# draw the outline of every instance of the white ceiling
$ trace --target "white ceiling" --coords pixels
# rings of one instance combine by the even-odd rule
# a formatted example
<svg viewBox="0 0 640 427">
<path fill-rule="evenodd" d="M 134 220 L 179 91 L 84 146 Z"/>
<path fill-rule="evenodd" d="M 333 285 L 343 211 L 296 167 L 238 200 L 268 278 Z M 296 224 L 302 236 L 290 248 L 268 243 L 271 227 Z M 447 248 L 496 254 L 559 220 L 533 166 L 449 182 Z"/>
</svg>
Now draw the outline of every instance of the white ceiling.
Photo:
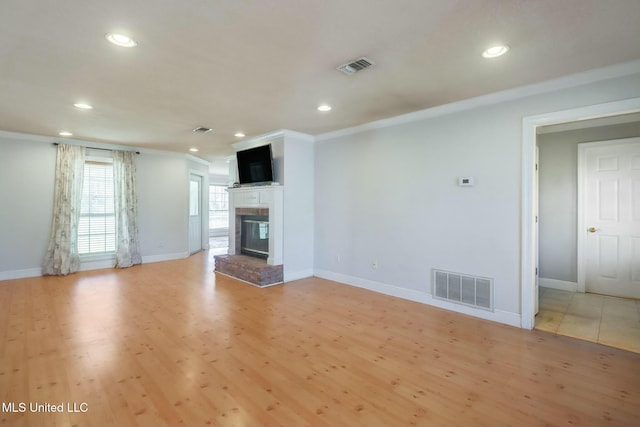
<svg viewBox="0 0 640 427">
<path fill-rule="evenodd" d="M 199 147 L 199 156 L 209 160 L 232 153 L 233 133 L 242 131 L 249 137 L 284 128 L 316 135 L 451 102 L 613 64 L 640 59 L 640 0 L 462 0 L 111 0 L 2 0 L 0 7 L 0 130 L 55 136 L 62 130 L 70 130 L 77 139 L 184 152 L 190 147 Z M 336 66 L 365 55 L 377 65 L 350 77 L 335 70 Z M 108 32 L 127 33 L 140 43 L 130 50 L 109 44 L 103 36 Z M 479 54 L 497 41 L 510 45 L 511 51 L 500 59 L 486 60 Z M 95 106 L 91 111 L 80 111 L 71 105 L 82 100 Z M 198 126 L 214 127 L 214 133 L 194 134 L 190 130 Z M 334 107 L 330 113 L 318 113 L 316 106 L 325 101 Z"/>
</svg>

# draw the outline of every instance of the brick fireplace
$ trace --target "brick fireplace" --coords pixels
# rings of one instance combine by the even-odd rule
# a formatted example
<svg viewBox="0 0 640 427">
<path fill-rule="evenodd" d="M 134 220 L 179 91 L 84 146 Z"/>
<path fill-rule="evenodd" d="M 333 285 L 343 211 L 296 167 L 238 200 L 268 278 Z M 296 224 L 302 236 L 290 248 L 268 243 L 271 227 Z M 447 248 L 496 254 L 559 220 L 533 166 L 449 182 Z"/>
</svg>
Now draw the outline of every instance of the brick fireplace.
<svg viewBox="0 0 640 427">
<path fill-rule="evenodd" d="M 228 189 L 230 196 L 230 211 L 229 238 L 229 250 L 228 255 L 215 256 L 215 271 L 261 287 L 278 284 L 283 282 L 282 248 L 283 244 L 282 231 L 282 186 L 266 186 L 264 187 L 234 188 Z"/>
</svg>

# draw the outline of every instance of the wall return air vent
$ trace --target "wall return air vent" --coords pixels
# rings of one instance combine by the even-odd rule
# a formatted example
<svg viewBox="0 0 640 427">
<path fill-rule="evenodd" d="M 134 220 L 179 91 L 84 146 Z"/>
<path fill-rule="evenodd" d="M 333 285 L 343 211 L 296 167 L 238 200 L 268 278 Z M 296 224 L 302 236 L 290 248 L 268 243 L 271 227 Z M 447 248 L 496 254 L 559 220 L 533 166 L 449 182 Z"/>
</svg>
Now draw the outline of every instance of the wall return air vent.
<svg viewBox="0 0 640 427">
<path fill-rule="evenodd" d="M 336 69 L 346 74 L 355 74 L 355 73 L 375 65 L 373 61 L 365 57 L 361 57 L 357 59 L 339 66 Z"/>
<path fill-rule="evenodd" d="M 485 310 L 493 311 L 493 279 L 450 272 L 434 269 L 432 272 L 432 296 L 435 298 L 469 306 Z"/>
</svg>

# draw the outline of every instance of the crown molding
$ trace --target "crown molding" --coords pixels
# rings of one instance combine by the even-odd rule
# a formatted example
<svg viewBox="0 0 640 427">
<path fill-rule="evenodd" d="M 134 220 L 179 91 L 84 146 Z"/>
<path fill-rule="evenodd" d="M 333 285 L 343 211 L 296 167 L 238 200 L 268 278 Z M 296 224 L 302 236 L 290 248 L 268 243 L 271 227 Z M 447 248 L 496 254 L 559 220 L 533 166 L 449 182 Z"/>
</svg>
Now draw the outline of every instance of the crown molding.
<svg viewBox="0 0 640 427">
<path fill-rule="evenodd" d="M 206 160 L 196 156 L 189 154 L 185 154 L 185 156 L 188 160 L 207 166 L 211 165 L 210 164 L 210 162 Z M 175 153 L 178 154 L 180 153 Z"/>
<path fill-rule="evenodd" d="M 209 165 L 209 161 L 190 154 L 171 151 L 153 149 L 136 146 L 122 145 L 90 141 L 71 138 L 67 138 L 55 137 L 23 133 L 0 130 L 0 138 L 21 141 L 25 141 L 51 144 L 55 143 L 82 146 L 88 148 L 94 148 L 110 150 L 136 151 L 142 154 L 151 154 L 175 157 L 185 158 L 202 164 Z"/>
<path fill-rule="evenodd" d="M 286 129 L 282 129 L 277 131 L 267 133 L 253 137 L 249 139 L 237 142 L 232 145 L 236 152 L 247 149 L 256 147 L 287 138 L 294 138 L 298 140 L 304 140 L 310 142 L 315 142 L 315 137 L 311 135 Z"/>
<path fill-rule="evenodd" d="M 319 142 L 366 131 L 388 127 L 411 122 L 433 118 L 486 106 L 570 88 L 609 79 L 618 78 L 640 73 L 640 59 L 597 69 L 582 72 L 542 82 L 510 89 L 438 106 L 385 119 L 375 121 L 352 127 L 316 135 L 314 141 Z"/>
</svg>

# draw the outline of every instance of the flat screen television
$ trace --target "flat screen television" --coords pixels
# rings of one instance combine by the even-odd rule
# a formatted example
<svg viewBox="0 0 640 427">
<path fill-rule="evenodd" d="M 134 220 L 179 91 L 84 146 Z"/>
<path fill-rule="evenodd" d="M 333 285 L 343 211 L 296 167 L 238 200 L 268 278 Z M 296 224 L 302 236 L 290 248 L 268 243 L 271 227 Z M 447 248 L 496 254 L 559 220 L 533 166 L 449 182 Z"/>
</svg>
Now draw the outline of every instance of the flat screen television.
<svg viewBox="0 0 640 427">
<path fill-rule="evenodd" d="M 273 182 L 273 166 L 271 144 L 266 145 L 236 152 L 239 182 L 241 185 L 254 184 L 265 184 Z"/>
</svg>

